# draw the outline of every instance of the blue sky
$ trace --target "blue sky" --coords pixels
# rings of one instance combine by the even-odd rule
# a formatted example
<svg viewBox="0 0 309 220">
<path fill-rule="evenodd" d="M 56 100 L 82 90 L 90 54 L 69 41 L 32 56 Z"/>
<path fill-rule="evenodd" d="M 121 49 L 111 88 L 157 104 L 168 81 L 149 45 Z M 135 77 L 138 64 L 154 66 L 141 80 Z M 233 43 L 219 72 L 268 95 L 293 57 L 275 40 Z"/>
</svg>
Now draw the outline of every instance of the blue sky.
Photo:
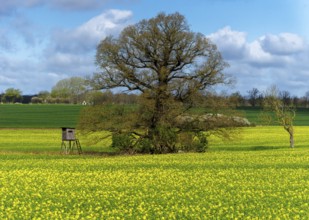
<svg viewBox="0 0 309 220">
<path fill-rule="evenodd" d="M 59 80 L 74 76 L 88 76 L 97 70 L 94 64 L 95 49 L 98 42 L 108 35 L 117 35 L 126 26 L 155 16 L 160 12 L 172 13 L 179 12 L 185 16 L 192 30 L 203 34 L 212 40 L 218 47 L 225 59 L 231 65 L 225 72 L 235 78 L 236 82 L 233 87 L 223 88 L 228 92 L 234 92 L 239 91 L 244 95 L 254 87 L 262 91 L 274 84 L 278 86 L 280 90 L 287 90 L 293 95 L 303 96 L 309 89 L 307 80 L 309 76 L 309 29 L 308 20 L 309 2 L 304 0 L 138 0 L 0 0 L 0 93 L 11 87 L 19 89 L 25 94 L 34 94 L 44 90 L 50 90 Z"/>
</svg>

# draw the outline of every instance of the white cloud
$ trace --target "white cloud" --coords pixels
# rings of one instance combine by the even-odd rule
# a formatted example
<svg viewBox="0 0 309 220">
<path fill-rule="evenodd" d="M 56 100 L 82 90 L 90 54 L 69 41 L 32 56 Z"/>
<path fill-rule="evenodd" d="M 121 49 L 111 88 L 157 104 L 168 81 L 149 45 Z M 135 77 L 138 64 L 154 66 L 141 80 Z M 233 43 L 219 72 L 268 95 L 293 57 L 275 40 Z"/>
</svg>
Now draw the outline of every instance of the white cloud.
<svg viewBox="0 0 309 220">
<path fill-rule="evenodd" d="M 94 54 L 80 55 L 76 54 L 76 55 L 68 53 L 53 53 L 49 58 L 44 61 L 44 67 L 45 71 L 50 71 L 61 76 L 62 75 L 66 75 L 67 77 L 79 75 L 88 75 L 95 71 L 94 60 Z"/>
<path fill-rule="evenodd" d="M 11 87 L 17 88 L 22 90 L 24 94 L 31 94 L 43 90 L 48 90 L 59 80 L 67 77 L 76 76 L 83 76 L 92 74 L 96 69 L 94 62 L 95 58 L 96 46 L 105 36 L 119 34 L 122 29 L 129 24 L 131 20 L 132 12 L 119 10 L 109 10 L 89 20 L 77 27 L 70 29 L 54 30 L 48 39 L 47 37 L 42 41 L 43 32 L 37 27 L 19 14 L 9 21 L 8 25 L 13 28 L 0 27 L 0 73 L 1 71 L 0 86 L 1 90 Z M 23 18 L 19 20 L 16 18 Z"/>
<path fill-rule="evenodd" d="M 249 90 L 255 87 L 262 90 L 272 84 L 277 84 L 280 89 L 284 90 L 288 90 L 293 94 L 302 95 L 309 89 L 304 84 L 304 79 L 309 77 L 309 47 L 301 37 L 292 33 L 283 33 L 276 35 L 272 35 L 270 34 L 262 36 L 252 42 L 248 42 L 246 38 L 246 33 L 233 30 L 229 27 L 226 27 L 208 36 L 218 47 L 226 61 L 230 63 L 230 68 L 226 70 L 228 73 L 233 75 L 237 80 L 237 84 L 235 87 L 244 94 Z"/>
<path fill-rule="evenodd" d="M 103 37 L 107 34 L 113 32 L 118 31 L 128 24 L 128 20 L 130 19 L 132 15 L 131 11 L 122 10 L 118 10 L 112 9 L 98 16 L 93 18 L 78 28 L 77 27 L 76 33 L 79 35 L 87 35 L 95 40 L 101 39 Z"/>
<path fill-rule="evenodd" d="M 82 42 L 87 42 L 93 49 L 99 42 L 101 40 L 107 36 L 107 35 L 119 33 L 123 28 L 129 24 L 132 13 L 131 11 L 110 10 L 98 16 L 93 18 L 84 24 L 79 27 L 70 34 L 71 36 L 75 36 L 77 41 Z"/>
<path fill-rule="evenodd" d="M 133 13 L 129 11 L 113 10 L 109 10 L 91 19 L 78 27 L 74 29 L 58 30 L 54 31 L 50 42 L 51 42 L 45 50 L 44 55 L 44 63 L 46 71 L 50 71 L 55 74 L 72 76 L 75 75 L 89 75 L 93 73 L 96 67 L 94 63 L 96 47 L 100 41 L 110 34 L 118 34 L 126 26 L 130 23 L 130 19 Z"/>
<path fill-rule="evenodd" d="M 271 62 L 271 61 L 273 57 L 269 53 L 265 52 L 261 46 L 260 42 L 259 41 L 255 41 L 253 42 L 248 44 L 246 48 L 246 53 L 245 51 L 246 56 L 245 59 L 246 59 L 253 62 L 262 63 L 266 64 L 267 63 Z"/>
<path fill-rule="evenodd" d="M 278 35 L 274 35 L 270 34 L 264 36 L 260 39 L 260 43 L 264 51 L 268 52 L 272 54 L 281 55 L 286 55 L 293 54 L 304 51 L 305 44 L 304 40 L 299 36 L 295 34 L 289 33 L 282 33 Z"/>
<path fill-rule="evenodd" d="M 230 59 L 235 59 L 243 56 L 245 51 L 246 43 L 246 36 L 247 34 L 243 32 L 234 31 L 228 26 L 222 29 L 218 30 L 218 31 L 207 36 L 211 41 L 218 45 L 220 50 L 225 56 L 225 58 Z"/>
<path fill-rule="evenodd" d="M 68 30 L 56 30 L 53 35 L 51 40 L 52 44 L 51 46 L 55 51 L 79 53 L 83 53 L 95 49 L 100 40 L 101 40 L 108 35 L 113 34 L 120 33 L 121 29 L 128 25 L 132 14 L 130 11 L 113 10 L 109 10 L 91 19 L 85 23 L 75 29 Z"/>
<path fill-rule="evenodd" d="M 22 59 L 16 58 L 17 57 L 0 56 L 0 58 L 2 65 L 0 65 L 0 70 L 1 74 L 0 83 L 1 92 L 7 88 L 12 87 L 23 90 L 23 92 L 26 91 L 30 91 L 32 86 L 32 90 L 35 83 L 36 77 L 41 75 L 39 73 L 40 69 L 39 65 L 26 58 Z M 25 83 L 25 81 L 30 81 L 30 83 Z"/>
<path fill-rule="evenodd" d="M 211 34 L 207 36 L 209 38 L 216 44 L 223 55 L 225 59 L 232 60 L 240 60 L 253 63 L 265 65 L 277 65 L 281 62 L 290 62 L 291 60 L 288 55 L 294 56 L 298 53 L 302 52 L 306 48 L 305 43 L 303 39 L 299 36 L 291 33 L 284 33 L 277 35 L 265 35 L 257 39 L 252 42 L 248 42 L 246 38 L 246 33 L 233 30 L 229 27 L 224 27 L 216 32 Z"/>
</svg>

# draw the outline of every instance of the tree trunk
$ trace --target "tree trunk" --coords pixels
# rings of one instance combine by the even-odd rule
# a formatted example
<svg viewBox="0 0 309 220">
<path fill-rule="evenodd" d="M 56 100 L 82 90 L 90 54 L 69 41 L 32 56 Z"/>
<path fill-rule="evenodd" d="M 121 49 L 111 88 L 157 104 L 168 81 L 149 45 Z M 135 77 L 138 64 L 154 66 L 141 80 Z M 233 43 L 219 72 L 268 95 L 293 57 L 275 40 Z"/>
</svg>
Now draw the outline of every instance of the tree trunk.
<svg viewBox="0 0 309 220">
<path fill-rule="evenodd" d="M 288 125 L 290 126 L 285 126 L 284 129 L 289 133 L 290 139 L 290 148 L 294 148 L 294 132 L 293 125 Z"/>
<path fill-rule="evenodd" d="M 170 125 L 167 119 L 169 108 L 170 103 L 169 102 L 169 96 L 167 90 L 167 82 L 168 81 L 164 80 L 160 82 L 155 95 L 153 109 L 150 126 L 148 128 L 148 137 L 153 143 L 156 153 L 172 153 L 176 152 L 175 143 L 175 137 L 173 132 L 173 128 Z"/>
<path fill-rule="evenodd" d="M 294 135 L 293 131 L 288 133 L 290 134 L 290 148 L 294 148 Z"/>
</svg>

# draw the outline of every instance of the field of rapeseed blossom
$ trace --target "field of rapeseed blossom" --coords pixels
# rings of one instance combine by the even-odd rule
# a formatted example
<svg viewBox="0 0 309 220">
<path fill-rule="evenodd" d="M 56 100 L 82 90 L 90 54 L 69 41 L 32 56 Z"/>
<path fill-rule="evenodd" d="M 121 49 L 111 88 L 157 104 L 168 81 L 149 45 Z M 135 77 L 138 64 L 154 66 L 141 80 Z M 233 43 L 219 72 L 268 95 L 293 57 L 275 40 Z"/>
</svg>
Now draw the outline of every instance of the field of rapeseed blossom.
<svg viewBox="0 0 309 220">
<path fill-rule="evenodd" d="M 306 128 L 299 128 L 298 140 L 302 145 L 294 150 L 284 146 L 285 140 L 281 143 L 277 137 L 285 138 L 285 133 L 278 133 L 273 143 L 266 134 L 263 139 L 263 127 L 245 130 L 242 140 L 230 144 L 217 142 L 212 140 L 214 148 L 205 153 L 194 154 L 153 155 L 104 157 L 79 155 L 35 154 L 0 151 L 0 219 L 309 219 L 309 148 L 306 144 L 305 136 Z M 272 133 L 270 128 L 267 133 Z"/>
</svg>

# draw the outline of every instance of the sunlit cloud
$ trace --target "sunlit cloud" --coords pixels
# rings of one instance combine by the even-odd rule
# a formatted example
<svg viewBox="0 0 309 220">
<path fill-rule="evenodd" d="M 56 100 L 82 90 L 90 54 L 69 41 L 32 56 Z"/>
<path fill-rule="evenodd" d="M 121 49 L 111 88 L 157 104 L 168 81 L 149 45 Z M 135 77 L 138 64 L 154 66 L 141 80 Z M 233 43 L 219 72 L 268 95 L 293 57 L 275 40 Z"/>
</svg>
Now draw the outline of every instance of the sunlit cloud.
<svg viewBox="0 0 309 220">
<path fill-rule="evenodd" d="M 272 84 L 277 84 L 280 89 L 289 90 L 294 94 L 301 95 L 305 93 L 304 78 L 309 78 L 309 65 L 308 61 L 309 57 L 309 48 L 305 40 L 301 36 L 291 33 L 268 34 L 260 37 L 250 42 L 246 38 L 246 33 L 244 32 L 234 30 L 230 27 L 225 27 L 207 36 L 217 45 L 223 56 L 231 66 L 227 71 L 237 79 L 237 88 L 243 92 L 249 90 L 253 87 L 263 89 Z M 302 89 L 300 89 L 300 85 L 303 85 Z"/>
</svg>

